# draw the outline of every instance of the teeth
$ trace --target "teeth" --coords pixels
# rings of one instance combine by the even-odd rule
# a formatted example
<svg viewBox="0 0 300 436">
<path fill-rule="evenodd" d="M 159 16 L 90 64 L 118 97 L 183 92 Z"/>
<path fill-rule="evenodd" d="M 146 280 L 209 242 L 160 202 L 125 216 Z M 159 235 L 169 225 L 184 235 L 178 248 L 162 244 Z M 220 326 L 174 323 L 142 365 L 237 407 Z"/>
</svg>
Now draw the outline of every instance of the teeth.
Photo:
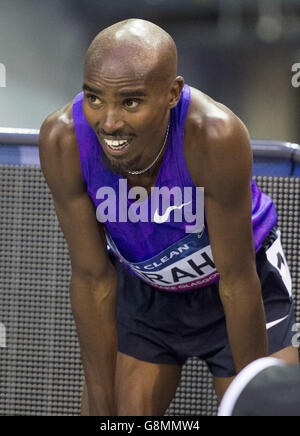
<svg viewBox="0 0 300 436">
<path fill-rule="evenodd" d="M 106 144 L 111 147 L 116 148 L 118 148 L 123 146 L 128 143 L 127 142 L 126 140 L 111 140 L 105 139 Z"/>
</svg>

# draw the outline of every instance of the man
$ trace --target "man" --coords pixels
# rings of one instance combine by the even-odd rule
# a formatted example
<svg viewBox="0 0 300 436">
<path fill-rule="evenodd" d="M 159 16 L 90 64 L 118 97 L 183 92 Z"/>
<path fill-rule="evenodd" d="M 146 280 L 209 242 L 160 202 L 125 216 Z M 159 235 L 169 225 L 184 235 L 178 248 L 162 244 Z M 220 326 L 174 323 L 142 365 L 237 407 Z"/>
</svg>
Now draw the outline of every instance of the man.
<svg viewBox="0 0 300 436">
<path fill-rule="evenodd" d="M 291 326 L 294 322 L 291 299 L 278 270 L 268 261 L 266 252 L 276 245 L 278 253 L 284 258 L 274 226 L 278 218 L 272 200 L 263 194 L 251 180 L 252 153 L 247 130 L 241 121 L 227 108 L 199 91 L 184 84 L 183 78 L 177 75 L 177 53 L 175 44 L 170 35 L 154 24 L 143 20 L 131 19 L 116 24 L 99 33 L 88 49 L 85 60 L 83 93 L 78 94 L 75 100 L 48 117 L 42 125 L 39 142 L 42 171 L 52 192 L 57 215 L 69 247 L 72 269 L 70 289 L 72 307 L 78 333 L 86 382 L 83 395 L 82 414 L 99 415 L 163 415 L 172 399 L 180 379 L 181 368 L 187 357 L 195 355 L 205 360 L 213 373 L 215 390 L 220 401 L 233 376 L 252 361 L 270 353 L 290 363 L 297 363 L 297 353 L 291 346 Z M 158 192 L 151 188 L 166 188 L 167 193 L 176 188 L 177 194 L 187 188 L 193 190 L 190 198 L 183 197 L 167 208 L 152 199 Z M 279 323 L 269 330 L 269 346 L 267 336 L 266 321 Z M 187 230 L 193 215 L 196 220 L 193 231 Z M 179 219 L 184 209 L 189 211 L 188 217 Z M 284 274 L 288 276 L 287 266 L 283 262 Z"/>
</svg>

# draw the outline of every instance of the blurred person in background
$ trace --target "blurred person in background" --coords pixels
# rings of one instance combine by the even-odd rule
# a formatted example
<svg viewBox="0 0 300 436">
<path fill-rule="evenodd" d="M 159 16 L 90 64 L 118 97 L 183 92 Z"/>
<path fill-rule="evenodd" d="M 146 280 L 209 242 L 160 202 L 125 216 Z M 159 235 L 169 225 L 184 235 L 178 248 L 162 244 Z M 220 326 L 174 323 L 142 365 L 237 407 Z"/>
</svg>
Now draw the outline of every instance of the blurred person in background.
<svg viewBox="0 0 300 436">
<path fill-rule="evenodd" d="M 219 409 L 218 416 L 300 416 L 300 365 L 288 365 L 281 360 L 270 357 L 265 357 L 257 360 L 251 363 L 241 371 L 231 384 L 222 399 Z"/>
</svg>

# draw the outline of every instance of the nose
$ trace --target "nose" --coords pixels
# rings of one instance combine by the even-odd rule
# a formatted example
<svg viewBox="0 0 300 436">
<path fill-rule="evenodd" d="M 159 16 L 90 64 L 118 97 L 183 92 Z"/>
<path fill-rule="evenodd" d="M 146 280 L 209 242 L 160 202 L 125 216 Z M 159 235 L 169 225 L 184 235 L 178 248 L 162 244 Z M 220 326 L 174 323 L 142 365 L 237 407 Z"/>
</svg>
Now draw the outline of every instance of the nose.
<svg viewBox="0 0 300 436">
<path fill-rule="evenodd" d="M 120 111 L 119 111 L 115 108 L 109 108 L 111 109 L 107 109 L 103 116 L 101 124 L 101 129 L 107 133 L 108 134 L 112 134 L 117 131 L 122 129 L 124 124 Z"/>
</svg>

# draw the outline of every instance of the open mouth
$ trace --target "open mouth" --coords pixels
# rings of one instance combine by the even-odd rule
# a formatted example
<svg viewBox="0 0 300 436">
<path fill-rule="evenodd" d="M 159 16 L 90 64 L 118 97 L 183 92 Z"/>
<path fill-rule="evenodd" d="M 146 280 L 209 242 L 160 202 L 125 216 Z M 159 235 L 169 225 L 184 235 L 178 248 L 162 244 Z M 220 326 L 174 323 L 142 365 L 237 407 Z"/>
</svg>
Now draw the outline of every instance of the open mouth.
<svg viewBox="0 0 300 436">
<path fill-rule="evenodd" d="M 113 150 L 121 150 L 125 148 L 128 144 L 128 141 L 126 140 L 112 140 L 104 139 L 104 141 L 108 147 L 112 149 Z"/>
<path fill-rule="evenodd" d="M 108 153 L 115 156 L 121 155 L 127 152 L 128 147 L 129 148 L 131 140 L 127 139 L 113 139 L 103 138 L 103 142 L 102 143 L 105 147 Z"/>
</svg>

